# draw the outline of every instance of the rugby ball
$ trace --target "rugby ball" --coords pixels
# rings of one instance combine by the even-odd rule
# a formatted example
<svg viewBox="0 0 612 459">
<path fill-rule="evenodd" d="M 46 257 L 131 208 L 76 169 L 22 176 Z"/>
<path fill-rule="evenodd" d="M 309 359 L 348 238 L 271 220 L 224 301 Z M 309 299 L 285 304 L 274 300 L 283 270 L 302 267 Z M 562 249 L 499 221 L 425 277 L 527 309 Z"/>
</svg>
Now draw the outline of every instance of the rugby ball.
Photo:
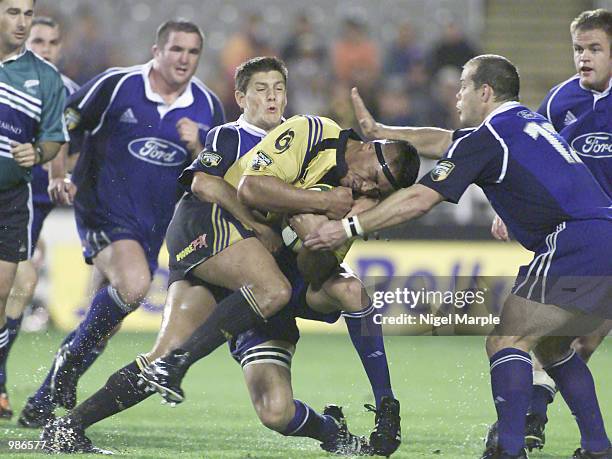
<svg viewBox="0 0 612 459">
<path fill-rule="evenodd" d="M 286 217 L 283 221 L 281 234 L 284 244 L 293 251 L 297 253 L 302 247 L 302 242 L 299 238 L 297 234 L 291 227 L 287 222 Z M 307 188 L 308 190 L 319 191 L 330 191 L 335 187 L 325 184 L 317 184 Z"/>
</svg>

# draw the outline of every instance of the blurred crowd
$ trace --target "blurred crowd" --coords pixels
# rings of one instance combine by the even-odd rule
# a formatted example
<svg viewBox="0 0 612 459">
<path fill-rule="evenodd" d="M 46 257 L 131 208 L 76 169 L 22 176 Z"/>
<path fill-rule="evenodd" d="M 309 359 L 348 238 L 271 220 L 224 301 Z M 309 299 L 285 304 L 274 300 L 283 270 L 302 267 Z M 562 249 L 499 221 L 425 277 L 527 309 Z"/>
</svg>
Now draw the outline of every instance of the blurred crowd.
<svg viewBox="0 0 612 459">
<path fill-rule="evenodd" d="M 388 40 L 384 41 L 372 29 L 376 26 L 358 15 L 346 15 L 339 20 L 335 29 L 331 31 L 315 22 L 307 12 L 291 13 L 289 32 L 284 38 L 273 37 L 269 28 L 259 13 L 252 12 L 242 17 L 239 26 L 228 32 L 220 46 L 209 46 L 206 52 L 206 84 L 217 93 L 223 102 L 228 120 L 236 119 L 240 113 L 234 99 L 233 75 L 237 66 L 248 58 L 263 55 L 276 55 L 284 58 L 289 70 L 287 116 L 304 113 L 328 116 L 343 126 L 356 126 L 349 96 L 351 86 L 357 86 L 369 109 L 379 121 L 391 125 L 436 126 L 451 129 L 459 127 L 455 106 L 462 64 L 478 53 L 478 48 L 467 38 L 458 22 L 449 17 L 439 26 L 437 39 L 425 42 L 414 24 L 408 21 L 400 22 L 388 30 Z M 127 60 L 121 46 L 113 42 L 112 35 L 102 27 L 98 16 L 91 9 L 84 7 L 78 9 L 68 25 L 64 22 L 62 71 L 80 84 L 111 66 L 127 66 L 139 63 Z M 444 206 L 426 218 L 425 223 L 488 224 L 491 218 L 485 198 L 479 190 L 467 193 L 460 206 Z M 425 161 L 421 172 L 428 170 L 432 163 Z M 143 62 L 147 59 L 147 50 L 143 50 Z M 43 13 L 54 14 L 52 10 Z"/>
</svg>

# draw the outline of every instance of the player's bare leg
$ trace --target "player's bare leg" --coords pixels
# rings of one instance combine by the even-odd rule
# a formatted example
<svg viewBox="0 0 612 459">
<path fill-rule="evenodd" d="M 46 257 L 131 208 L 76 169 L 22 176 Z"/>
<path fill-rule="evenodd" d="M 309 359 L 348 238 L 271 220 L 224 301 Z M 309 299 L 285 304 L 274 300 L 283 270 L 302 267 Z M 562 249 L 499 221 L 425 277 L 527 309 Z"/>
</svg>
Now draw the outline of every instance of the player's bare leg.
<svg viewBox="0 0 612 459">
<path fill-rule="evenodd" d="M 574 313 L 552 305 L 538 303 L 510 294 L 502 311 L 501 322 L 487 339 L 487 352 L 490 359 L 492 389 L 498 415 L 499 442 L 497 451 L 486 451 L 484 458 L 496 457 L 502 451 L 512 457 L 524 457 L 525 416 L 529 407 L 532 381 L 532 363 L 529 353 L 533 349 L 548 373 L 555 382 L 575 417 L 581 431 L 583 448 L 594 453 L 606 450 L 610 445 L 603 423 L 595 392 L 592 376 L 585 364 L 570 347 L 573 337 L 590 333 L 604 321 L 588 315 Z"/>
<path fill-rule="evenodd" d="M 4 364 L 8 355 L 9 331 L 6 322 L 6 307 L 8 298 L 13 284 L 17 269 L 17 264 L 0 260 L 0 363 Z M 0 389 L 0 418 L 9 419 L 12 417 L 12 411 L 6 393 L 6 389 L 3 385 Z"/>
<path fill-rule="evenodd" d="M 291 286 L 278 267 L 273 257 L 257 239 L 251 237 L 237 242 L 203 262 L 192 270 L 193 275 L 212 284 L 235 291 L 219 303 L 209 318 L 180 348 L 157 360 L 143 372 L 143 377 L 162 394 L 167 401 L 174 403 L 181 403 L 184 397 L 180 384 L 188 368 L 198 360 L 204 357 L 220 346 L 228 339 L 256 326 L 285 306 L 291 296 Z"/>
<path fill-rule="evenodd" d="M 369 449 L 365 441 L 349 432 L 341 408 L 335 405 L 326 406 L 322 415 L 301 400 L 294 399 L 291 381 L 291 356 L 296 348 L 286 341 L 270 340 L 249 349 L 241 362 L 245 379 L 254 408 L 263 425 L 285 436 L 308 437 L 320 441 L 323 449 L 336 454 L 351 455 L 368 455 Z M 278 363 L 266 363 L 273 360 Z"/>
<path fill-rule="evenodd" d="M 198 325 L 204 322 L 214 308 L 215 298 L 208 289 L 185 280 L 181 280 L 172 283 L 168 289 L 161 327 L 152 350 L 142 355 L 110 376 L 103 387 L 77 406 L 66 416 L 59 418 L 45 429 L 43 435 L 48 441 L 50 450 L 65 452 L 84 452 L 92 450 L 91 444 L 84 431 L 90 426 L 139 403 L 154 393 L 139 377 L 141 371 L 151 360 L 168 353 L 190 336 Z"/>
</svg>

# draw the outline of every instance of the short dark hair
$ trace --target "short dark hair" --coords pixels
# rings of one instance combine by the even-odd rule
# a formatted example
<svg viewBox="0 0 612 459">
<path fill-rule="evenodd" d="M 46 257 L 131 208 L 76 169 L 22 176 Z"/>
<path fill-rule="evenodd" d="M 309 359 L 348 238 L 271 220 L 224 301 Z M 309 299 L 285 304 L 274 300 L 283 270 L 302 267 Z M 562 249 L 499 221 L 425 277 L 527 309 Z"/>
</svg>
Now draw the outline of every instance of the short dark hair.
<svg viewBox="0 0 612 459">
<path fill-rule="evenodd" d="M 606 33 L 611 43 L 612 41 L 612 12 L 601 8 L 594 10 L 584 11 L 573 20 L 570 26 L 570 31 L 573 35 L 578 30 L 588 31 L 587 30 L 601 29 Z"/>
<path fill-rule="evenodd" d="M 59 28 L 59 23 L 54 19 L 50 17 L 46 16 L 35 16 L 32 21 L 31 25 L 33 26 L 40 25 L 46 26 L 52 28 Z"/>
<path fill-rule="evenodd" d="M 283 77 L 285 84 L 286 84 L 288 76 L 288 71 L 284 62 L 279 58 L 275 56 L 267 56 L 263 57 L 256 57 L 248 60 L 243 63 L 236 69 L 235 76 L 235 90 L 245 93 L 251 78 L 256 73 L 261 72 L 278 71 Z"/>
<path fill-rule="evenodd" d="M 383 151 L 391 173 L 397 182 L 399 188 L 406 188 L 414 184 L 417 180 L 420 166 L 420 159 L 416 148 L 410 143 L 406 141 L 386 141 L 383 145 Z"/>
<path fill-rule="evenodd" d="M 204 35 L 199 26 L 192 22 L 185 19 L 177 19 L 173 20 L 169 20 L 161 24 L 158 28 L 156 34 L 156 44 L 159 48 L 163 48 L 167 42 L 171 32 L 181 32 L 197 34 L 200 38 L 200 44 L 202 47 L 204 40 Z"/>
<path fill-rule="evenodd" d="M 509 60 L 503 56 L 488 54 L 474 57 L 466 63 L 466 66 L 472 64 L 476 66 L 472 75 L 472 79 L 475 87 L 480 88 L 484 83 L 493 88 L 495 95 L 495 101 L 519 101 L 520 79 L 518 71 L 515 65 Z"/>
</svg>

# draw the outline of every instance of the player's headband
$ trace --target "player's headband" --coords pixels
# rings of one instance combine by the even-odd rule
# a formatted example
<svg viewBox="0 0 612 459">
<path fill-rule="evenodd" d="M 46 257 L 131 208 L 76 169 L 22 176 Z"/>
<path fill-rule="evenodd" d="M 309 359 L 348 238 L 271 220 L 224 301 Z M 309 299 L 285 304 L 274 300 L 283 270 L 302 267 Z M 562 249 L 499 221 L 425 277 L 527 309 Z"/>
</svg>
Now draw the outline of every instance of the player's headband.
<svg viewBox="0 0 612 459">
<path fill-rule="evenodd" d="M 377 159 L 380 165 L 385 176 L 395 190 L 401 189 L 401 187 L 391 172 L 389 167 L 384 157 L 382 150 L 382 142 L 373 142 L 376 154 Z"/>
</svg>

